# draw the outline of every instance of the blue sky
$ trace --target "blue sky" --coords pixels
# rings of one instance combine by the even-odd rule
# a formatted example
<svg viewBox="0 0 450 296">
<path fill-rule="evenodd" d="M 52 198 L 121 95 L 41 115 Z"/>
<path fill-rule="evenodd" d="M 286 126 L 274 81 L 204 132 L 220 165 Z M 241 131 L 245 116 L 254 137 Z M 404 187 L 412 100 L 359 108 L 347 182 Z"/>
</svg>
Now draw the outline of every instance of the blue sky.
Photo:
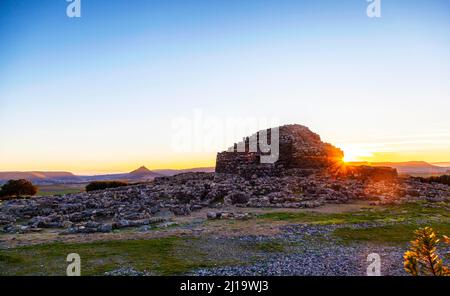
<svg viewBox="0 0 450 296">
<path fill-rule="evenodd" d="M 366 12 L 367 2 L 363 0 L 315 0 L 297 1 L 238 0 L 172 1 L 81 0 L 81 18 L 68 18 L 65 13 L 67 2 L 63 0 L 1 0 L 0 8 L 0 170 L 70 170 L 76 172 L 98 172 L 123 171 L 144 164 L 151 168 L 214 165 L 215 152 L 176 152 L 170 147 L 174 132 L 171 124 L 176 117 L 192 117 L 194 110 L 200 109 L 205 114 L 219 118 L 238 117 L 277 118 L 282 123 L 300 123 L 308 126 L 325 140 L 341 147 L 356 160 L 407 160 L 450 161 L 450 2 L 442 0 L 382 0 L 382 18 L 368 19 Z"/>
</svg>

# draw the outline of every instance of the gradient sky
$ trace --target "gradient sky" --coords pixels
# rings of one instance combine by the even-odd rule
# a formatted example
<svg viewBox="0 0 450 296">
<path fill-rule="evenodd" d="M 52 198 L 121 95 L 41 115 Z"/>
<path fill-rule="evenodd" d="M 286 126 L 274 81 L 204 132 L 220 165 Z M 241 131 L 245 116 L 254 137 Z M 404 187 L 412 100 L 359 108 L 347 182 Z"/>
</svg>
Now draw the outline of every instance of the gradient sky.
<svg viewBox="0 0 450 296">
<path fill-rule="evenodd" d="M 92 173 L 129 171 L 143 164 L 150 168 L 183 168 L 215 165 L 214 151 L 176 151 L 172 141 L 179 131 L 172 125 L 177 118 L 194 119 L 197 113 L 224 121 L 228 118 L 276 119 L 280 123 L 298 123 L 308 126 L 326 141 L 343 148 L 349 160 L 390 161 L 423 160 L 433 162 L 450 160 L 450 2 L 446 0 L 382 0 L 382 19 L 367 18 L 365 0 L 206 0 L 202 1 L 96 0 L 82 0 L 81 19 L 67 18 L 65 11 L 68 3 L 63 0 L 0 0 L 0 171 L 17 170 L 65 170 L 77 173 Z M 218 143 L 213 148 L 223 149 L 231 143 Z"/>
</svg>

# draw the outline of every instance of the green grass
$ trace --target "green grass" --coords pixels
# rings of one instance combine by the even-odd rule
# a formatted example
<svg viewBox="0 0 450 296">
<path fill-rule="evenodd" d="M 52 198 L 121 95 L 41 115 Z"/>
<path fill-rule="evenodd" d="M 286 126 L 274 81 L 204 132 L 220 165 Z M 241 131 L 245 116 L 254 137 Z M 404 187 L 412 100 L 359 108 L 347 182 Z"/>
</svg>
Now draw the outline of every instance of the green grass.
<svg viewBox="0 0 450 296">
<path fill-rule="evenodd" d="M 443 235 L 450 235 L 450 224 L 448 221 L 444 223 L 420 224 L 410 223 L 395 224 L 377 227 L 371 227 L 359 229 L 345 228 L 336 229 L 333 234 L 337 238 L 345 243 L 358 242 L 363 242 L 386 243 L 390 244 L 405 243 L 414 239 L 414 231 L 419 228 L 430 226 L 440 234 Z"/>
<path fill-rule="evenodd" d="M 296 223 L 317 224 L 340 224 L 381 223 L 381 226 L 360 228 L 343 227 L 334 231 L 333 236 L 345 243 L 358 242 L 367 242 L 395 244 L 408 242 L 413 239 L 415 230 L 421 227 L 430 226 L 440 233 L 446 235 L 450 235 L 450 204 L 445 202 L 430 204 L 418 202 L 379 208 L 369 208 L 356 212 L 333 214 L 325 214 L 313 212 L 277 212 L 260 215 L 258 218 L 264 221 L 284 221 Z"/>
<path fill-rule="evenodd" d="M 350 224 L 370 222 L 403 222 L 423 220 L 432 221 L 439 221 L 443 219 L 450 219 L 450 204 L 442 202 L 433 204 L 430 206 L 424 203 L 410 203 L 399 205 L 393 205 L 380 208 L 367 208 L 357 212 L 353 212 L 330 214 L 311 212 L 276 212 L 259 215 L 258 218 L 263 221 L 285 221 L 299 223 L 322 224 Z"/>
<path fill-rule="evenodd" d="M 62 184 L 60 185 L 44 185 L 38 186 L 38 191 L 37 196 L 50 196 L 57 195 L 72 194 L 82 192 L 85 190 L 85 184 Z"/>
<path fill-rule="evenodd" d="M 149 271 L 157 275 L 174 275 L 181 274 L 191 269 L 214 266 L 216 264 L 233 264 L 230 259 L 214 260 L 208 259 L 208 252 L 195 246 L 199 239 L 189 238 L 168 237 L 155 239 L 143 240 L 110 241 L 75 244 L 69 244 L 57 243 L 29 246 L 5 250 L 0 250 L 0 275 L 64 275 L 68 264 L 65 260 L 69 253 L 78 253 L 81 258 L 81 265 L 82 275 L 101 275 L 105 272 L 124 266 L 129 266 L 141 271 Z"/>
<path fill-rule="evenodd" d="M 20 256 L 16 256 L 9 254 L 4 254 L 0 253 L 0 263 L 5 264 L 10 264 L 23 263 L 23 258 L 18 257 Z"/>
</svg>

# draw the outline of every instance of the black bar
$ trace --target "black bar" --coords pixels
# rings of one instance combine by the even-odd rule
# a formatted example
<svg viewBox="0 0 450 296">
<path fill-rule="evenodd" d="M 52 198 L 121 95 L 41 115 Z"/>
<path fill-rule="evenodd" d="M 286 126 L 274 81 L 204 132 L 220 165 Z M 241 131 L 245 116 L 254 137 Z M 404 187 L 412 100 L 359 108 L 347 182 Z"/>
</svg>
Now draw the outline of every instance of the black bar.
<svg viewBox="0 0 450 296">
<path fill-rule="evenodd" d="M 422 292 L 426 295 L 432 295 L 431 293 L 445 294 L 450 289 L 450 277 L 445 277 L 1 277 L 0 286 L 5 296 L 8 290 L 16 293 L 23 293 L 65 295 L 84 295 L 92 293 L 109 293 L 130 296 L 132 292 L 138 295 L 262 295 L 318 295 L 315 293 L 328 293 L 332 295 L 339 293 L 346 293 L 343 295 L 384 295 L 389 292 L 397 291 L 403 295 Z M 195 284 L 196 289 L 182 290 L 183 284 Z M 214 285 L 210 293 L 205 284 Z M 249 289 L 250 282 L 253 288 Z M 234 286 L 231 292 L 232 282 Z M 199 292 L 199 288 L 205 288 Z"/>
</svg>

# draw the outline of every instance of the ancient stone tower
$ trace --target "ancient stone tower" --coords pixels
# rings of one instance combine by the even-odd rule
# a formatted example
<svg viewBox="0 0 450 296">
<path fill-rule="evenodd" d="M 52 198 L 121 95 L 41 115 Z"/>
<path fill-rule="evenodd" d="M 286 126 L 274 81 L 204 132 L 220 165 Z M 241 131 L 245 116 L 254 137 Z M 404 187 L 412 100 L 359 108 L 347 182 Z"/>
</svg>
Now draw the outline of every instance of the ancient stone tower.
<svg viewBox="0 0 450 296">
<path fill-rule="evenodd" d="M 306 171 L 312 171 L 323 170 L 336 164 L 342 162 L 343 152 L 339 149 L 330 144 L 322 142 L 320 136 L 314 133 L 304 126 L 300 125 L 286 125 L 277 128 L 278 136 L 279 155 L 275 163 L 262 163 L 260 158 L 268 153 L 262 152 L 259 145 L 261 142 L 271 144 L 272 130 L 260 131 L 253 135 L 244 139 L 242 143 L 237 143 L 227 151 L 221 152 L 217 154 L 216 165 L 216 173 L 223 174 L 236 174 L 248 177 L 256 174 L 257 176 L 266 175 L 281 175 L 295 168 L 297 173 L 302 170 Z M 255 151 L 255 143 L 252 144 L 252 139 L 256 139 L 257 143 Z M 268 138 L 261 141 L 263 136 Z"/>
</svg>

